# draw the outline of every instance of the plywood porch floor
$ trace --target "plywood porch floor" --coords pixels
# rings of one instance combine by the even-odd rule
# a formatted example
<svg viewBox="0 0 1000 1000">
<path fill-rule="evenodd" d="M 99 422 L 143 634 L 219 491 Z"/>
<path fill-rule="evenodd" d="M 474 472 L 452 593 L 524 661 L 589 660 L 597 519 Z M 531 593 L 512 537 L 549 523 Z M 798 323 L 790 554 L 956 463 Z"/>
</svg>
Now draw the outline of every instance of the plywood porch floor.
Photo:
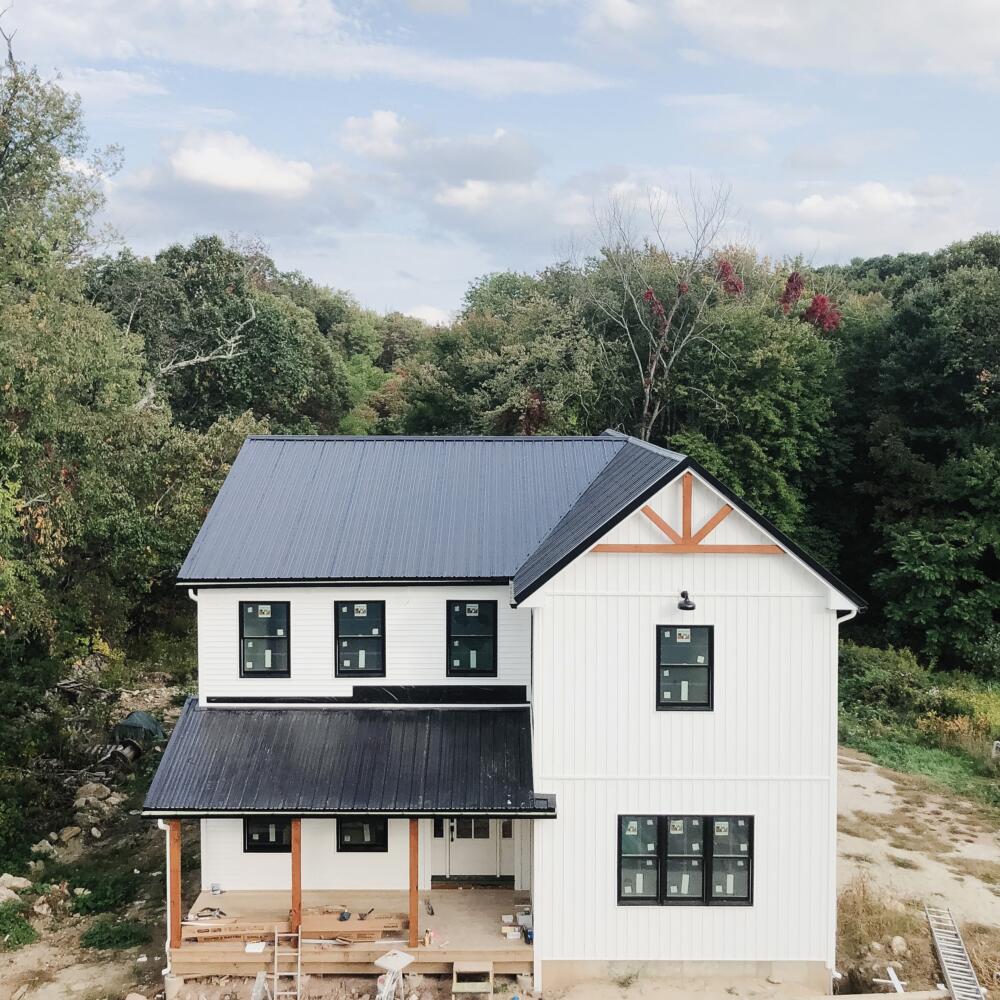
<svg viewBox="0 0 1000 1000">
<path fill-rule="evenodd" d="M 533 949 L 521 940 L 507 941 L 500 933 L 501 915 L 514 913 L 515 904 L 529 901 L 529 894 L 506 889 L 482 888 L 465 889 L 447 888 L 420 892 L 418 932 L 422 942 L 415 950 L 407 947 L 405 933 L 373 943 L 359 943 L 349 946 L 303 944 L 303 970 L 318 973 L 372 972 L 371 961 L 392 948 L 402 948 L 416 957 L 412 971 L 450 972 L 452 962 L 479 959 L 493 960 L 497 971 L 530 972 Z M 183 975 L 251 974 L 250 966 L 266 971 L 271 967 L 270 948 L 265 954 L 246 954 L 240 945 L 205 942 L 186 942 L 170 954 L 176 972 Z M 287 922 L 291 895 L 284 891 L 231 891 L 216 895 L 203 891 L 188 912 L 191 916 L 203 907 L 220 907 L 228 918 L 255 923 Z M 408 893 L 382 890 L 308 891 L 303 891 L 303 908 L 344 905 L 353 912 L 364 912 L 370 909 L 402 913 L 408 910 Z M 423 931 L 432 931 L 431 947 L 422 946 Z M 425 900 L 430 900 L 435 914 L 426 913 Z"/>
</svg>

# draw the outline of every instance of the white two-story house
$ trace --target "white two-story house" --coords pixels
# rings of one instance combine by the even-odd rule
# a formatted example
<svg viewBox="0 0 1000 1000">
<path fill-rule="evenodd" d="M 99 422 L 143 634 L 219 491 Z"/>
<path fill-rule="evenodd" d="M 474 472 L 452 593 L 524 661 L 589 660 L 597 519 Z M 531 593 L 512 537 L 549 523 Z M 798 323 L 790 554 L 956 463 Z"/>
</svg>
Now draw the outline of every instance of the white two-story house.
<svg viewBox="0 0 1000 1000">
<path fill-rule="evenodd" d="M 692 460 L 615 432 L 590 438 L 255 437 L 246 441 L 180 572 L 198 616 L 198 695 L 185 706 L 144 804 L 167 831 L 169 952 L 174 976 L 271 969 L 270 930 L 295 932 L 304 970 L 364 972 L 387 945 L 408 948 L 423 971 L 448 971 L 448 962 L 492 956 L 497 971 L 528 971 L 545 988 L 628 969 L 641 975 L 770 974 L 828 989 L 835 953 L 837 640 L 839 624 L 862 609 L 858 597 Z M 180 899 L 181 824 L 199 827 L 202 893 L 196 901 Z M 345 911 L 342 939 L 329 928 L 330 912 Z M 503 915 L 528 927 L 500 933 Z M 364 932 L 384 916 L 375 940 Z"/>
</svg>

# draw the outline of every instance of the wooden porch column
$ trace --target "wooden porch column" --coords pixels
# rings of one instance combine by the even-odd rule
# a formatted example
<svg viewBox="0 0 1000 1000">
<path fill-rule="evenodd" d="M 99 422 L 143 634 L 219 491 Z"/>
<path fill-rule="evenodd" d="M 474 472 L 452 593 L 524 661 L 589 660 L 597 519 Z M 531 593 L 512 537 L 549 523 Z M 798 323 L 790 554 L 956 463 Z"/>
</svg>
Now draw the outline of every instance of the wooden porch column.
<svg viewBox="0 0 1000 1000">
<path fill-rule="evenodd" d="M 301 819 L 297 817 L 291 820 L 291 892 L 290 929 L 293 933 L 300 929 L 302 910 L 301 854 Z"/>
<path fill-rule="evenodd" d="M 170 922 L 168 930 L 168 943 L 170 948 L 179 948 L 181 944 L 182 903 L 181 882 L 181 824 L 179 819 L 171 819 L 167 821 L 168 831 L 168 891 Z"/>
<path fill-rule="evenodd" d="M 410 818 L 409 824 L 409 948 L 416 948 L 418 944 L 419 846 L 418 825 L 419 821 L 415 818 Z"/>
</svg>

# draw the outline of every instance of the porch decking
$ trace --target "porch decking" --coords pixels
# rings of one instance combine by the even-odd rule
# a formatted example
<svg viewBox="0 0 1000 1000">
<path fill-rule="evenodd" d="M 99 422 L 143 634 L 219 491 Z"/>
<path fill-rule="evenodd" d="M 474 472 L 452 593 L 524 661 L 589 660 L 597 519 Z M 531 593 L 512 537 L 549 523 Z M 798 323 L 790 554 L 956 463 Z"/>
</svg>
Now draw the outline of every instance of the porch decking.
<svg viewBox="0 0 1000 1000">
<path fill-rule="evenodd" d="M 500 934 L 501 915 L 513 913 L 517 904 L 528 902 L 528 894 L 506 889 L 465 889 L 448 888 L 421 891 L 418 911 L 420 944 L 415 948 L 407 947 L 406 932 L 373 942 L 340 945 L 330 941 L 311 941 L 303 934 L 302 967 L 305 974 L 374 974 L 373 960 L 396 947 L 416 956 L 410 972 L 449 974 L 455 961 L 490 960 L 499 974 L 532 973 L 533 948 L 520 940 L 508 941 Z M 180 947 L 170 949 L 172 971 L 179 976 L 236 975 L 249 976 L 273 970 L 272 946 L 268 945 L 263 952 L 248 953 L 239 941 L 183 941 Z M 204 907 L 221 907 L 228 919 L 245 925 L 273 924 L 286 931 L 289 912 L 290 893 L 279 891 L 230 891 L 217 896 L 203 891 L 188 912 L 192 915 Z M 302 908 L 344 906 L 353 912 L 378 911 L 406 913 L 409 894 L 398 891 L 304 891 L 302 895 Z M 422 944 L 424 930 L 431 930 L 433 937 L 429 948 Z M 430 900 L 434 914 L 426 913 L 425 900 Z"/>
</svg>

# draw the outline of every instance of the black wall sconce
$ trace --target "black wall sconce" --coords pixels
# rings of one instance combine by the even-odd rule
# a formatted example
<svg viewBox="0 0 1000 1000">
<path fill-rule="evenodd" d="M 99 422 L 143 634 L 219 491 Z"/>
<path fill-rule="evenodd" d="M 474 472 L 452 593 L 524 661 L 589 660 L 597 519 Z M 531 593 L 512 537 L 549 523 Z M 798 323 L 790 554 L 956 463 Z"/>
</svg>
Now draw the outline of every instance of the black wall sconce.
<svg viewBox="0 0 1000 1000">
<path fill-rule="evenodd" d="M 679 601 L 677 606 L 680 611 L 694 611 L 696 607 L 695 603 L 690 598 L 687 590 L 683 590 L 680 594 L 681 600 Z"/>
</svg>

